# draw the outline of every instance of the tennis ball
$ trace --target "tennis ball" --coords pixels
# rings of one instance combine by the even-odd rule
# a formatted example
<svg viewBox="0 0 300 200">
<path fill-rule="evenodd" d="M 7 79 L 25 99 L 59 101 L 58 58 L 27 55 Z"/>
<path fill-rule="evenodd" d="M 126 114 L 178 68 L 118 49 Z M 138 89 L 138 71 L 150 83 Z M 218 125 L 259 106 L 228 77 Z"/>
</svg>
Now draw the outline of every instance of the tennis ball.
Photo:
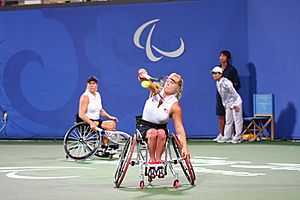
<svg viewBox="0 0 300 200">
<path fill-rule="evenodd" d="M 141 84 L 142 87 L 145 88 L 149 88 L 150 86 L 150 82 L 148 81 L 142 81 Z"/>
</svg>

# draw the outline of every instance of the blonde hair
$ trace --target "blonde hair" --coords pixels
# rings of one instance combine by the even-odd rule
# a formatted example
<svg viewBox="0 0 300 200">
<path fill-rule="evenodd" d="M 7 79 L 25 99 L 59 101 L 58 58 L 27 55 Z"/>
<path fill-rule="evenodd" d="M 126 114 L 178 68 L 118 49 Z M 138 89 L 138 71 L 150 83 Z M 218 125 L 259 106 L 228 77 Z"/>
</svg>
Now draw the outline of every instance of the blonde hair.
<svg viewBox="0 0 300 200">
<path fill-rule="evenodd" d="M 179 74 L 175 73 L 171 73 L 169 76 L 169 77 L 176 76 L 179 80 L 180 81 L 176 82 L 178 85 L 178 87 L 177 92 L 175 96 L 179 99 L 182 97 L 183 89 L 183 80 L 181 76 Z"/>
</svg>

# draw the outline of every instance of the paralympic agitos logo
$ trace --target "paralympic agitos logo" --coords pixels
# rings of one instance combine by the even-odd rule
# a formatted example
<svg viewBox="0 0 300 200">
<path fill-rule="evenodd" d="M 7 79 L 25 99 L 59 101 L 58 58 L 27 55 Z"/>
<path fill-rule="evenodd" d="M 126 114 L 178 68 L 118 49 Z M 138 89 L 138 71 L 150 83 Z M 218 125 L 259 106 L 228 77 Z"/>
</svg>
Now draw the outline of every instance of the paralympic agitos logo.
<svg viewBox="0 0 300 200">
<path fill-rule="evenodd" d="M 136 31 L 133 38 L 133 41 L 136 46 L 141 49 L 145 49 L 147 57 L 153 62 L 156 62 L 163 58 L 164 56 L 172 58 L 174 58 L 178 57 L 182 55 L 185 49 L 185 47 L 183 39 L 181 37 L 179 38 L 180 42 L 180 45 L 178 49 L 173 51 L 164 51 L 160 49 L 156 46 L 152 44 L 152 37 L 155 27 L 156 29 L 156 23 L 160 20 L 158 19 L 153 19 L 155 20 L 151 20 L 141 25 Z M 141 46 L 143 45 L 140 43 L 140 38 L 145 28 L 151 25 L 152 24 L 151 30 L 149 31 L 146 42 L 145 46 Z M 153 51 L 154 51 L 158 52 L 156 53 L 161 55 L 157 57 L 154 55 Z"/>
</svg>

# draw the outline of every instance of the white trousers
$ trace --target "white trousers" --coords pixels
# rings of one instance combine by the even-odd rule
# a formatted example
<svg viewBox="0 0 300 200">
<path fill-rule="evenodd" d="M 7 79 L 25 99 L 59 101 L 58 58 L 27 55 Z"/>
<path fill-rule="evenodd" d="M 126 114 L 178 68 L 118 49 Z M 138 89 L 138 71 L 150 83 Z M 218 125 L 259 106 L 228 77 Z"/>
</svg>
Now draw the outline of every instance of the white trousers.
<svg viewBox="0 0 300 200">
<path fill-rule="evenodd" d="M 225 115 L 225 124 L 224 137 L 227 139 L 232 138 L 233 134 L 236 140 L 241 138 L 241 136 L 243 128 L 243 115 L 242 104 L 240 104 L 237 106 L 239 109 L 239 111 L 237 113 L 234 109 L 228 108 L 226 106 Z M 234 133 L 234 126 L 235 128 L 235 136 Z"/>
</svg>

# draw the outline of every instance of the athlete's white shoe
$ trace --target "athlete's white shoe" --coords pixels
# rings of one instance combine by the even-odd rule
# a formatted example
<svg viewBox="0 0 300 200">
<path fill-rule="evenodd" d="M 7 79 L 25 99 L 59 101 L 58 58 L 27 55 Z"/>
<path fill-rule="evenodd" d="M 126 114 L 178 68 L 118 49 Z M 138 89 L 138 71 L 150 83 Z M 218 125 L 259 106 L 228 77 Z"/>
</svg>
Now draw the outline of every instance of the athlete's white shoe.
<svg viewBox="0 0 300 200">
<path fill-rule="evenodd" d="M 217 137 L 212 140 L 215 142 L 217 142 L 223 138 L 221 137 L 223 137 L 221 133 L 217 136 Z"/>
<path fill-rule="evenodd" d="M 231 143 L 235 144 L 240 143 L 241 143 L 241 138 L 239 137 L 233 137 L 231 141 Z"/>
<path fill-rule="evenodd" d="M 221 143 L 230 143 L 231 142 L 231 138 L 225 137 L 226 136 L 223 137 L 219 140 L 216 142 Z"/>
</svg>

